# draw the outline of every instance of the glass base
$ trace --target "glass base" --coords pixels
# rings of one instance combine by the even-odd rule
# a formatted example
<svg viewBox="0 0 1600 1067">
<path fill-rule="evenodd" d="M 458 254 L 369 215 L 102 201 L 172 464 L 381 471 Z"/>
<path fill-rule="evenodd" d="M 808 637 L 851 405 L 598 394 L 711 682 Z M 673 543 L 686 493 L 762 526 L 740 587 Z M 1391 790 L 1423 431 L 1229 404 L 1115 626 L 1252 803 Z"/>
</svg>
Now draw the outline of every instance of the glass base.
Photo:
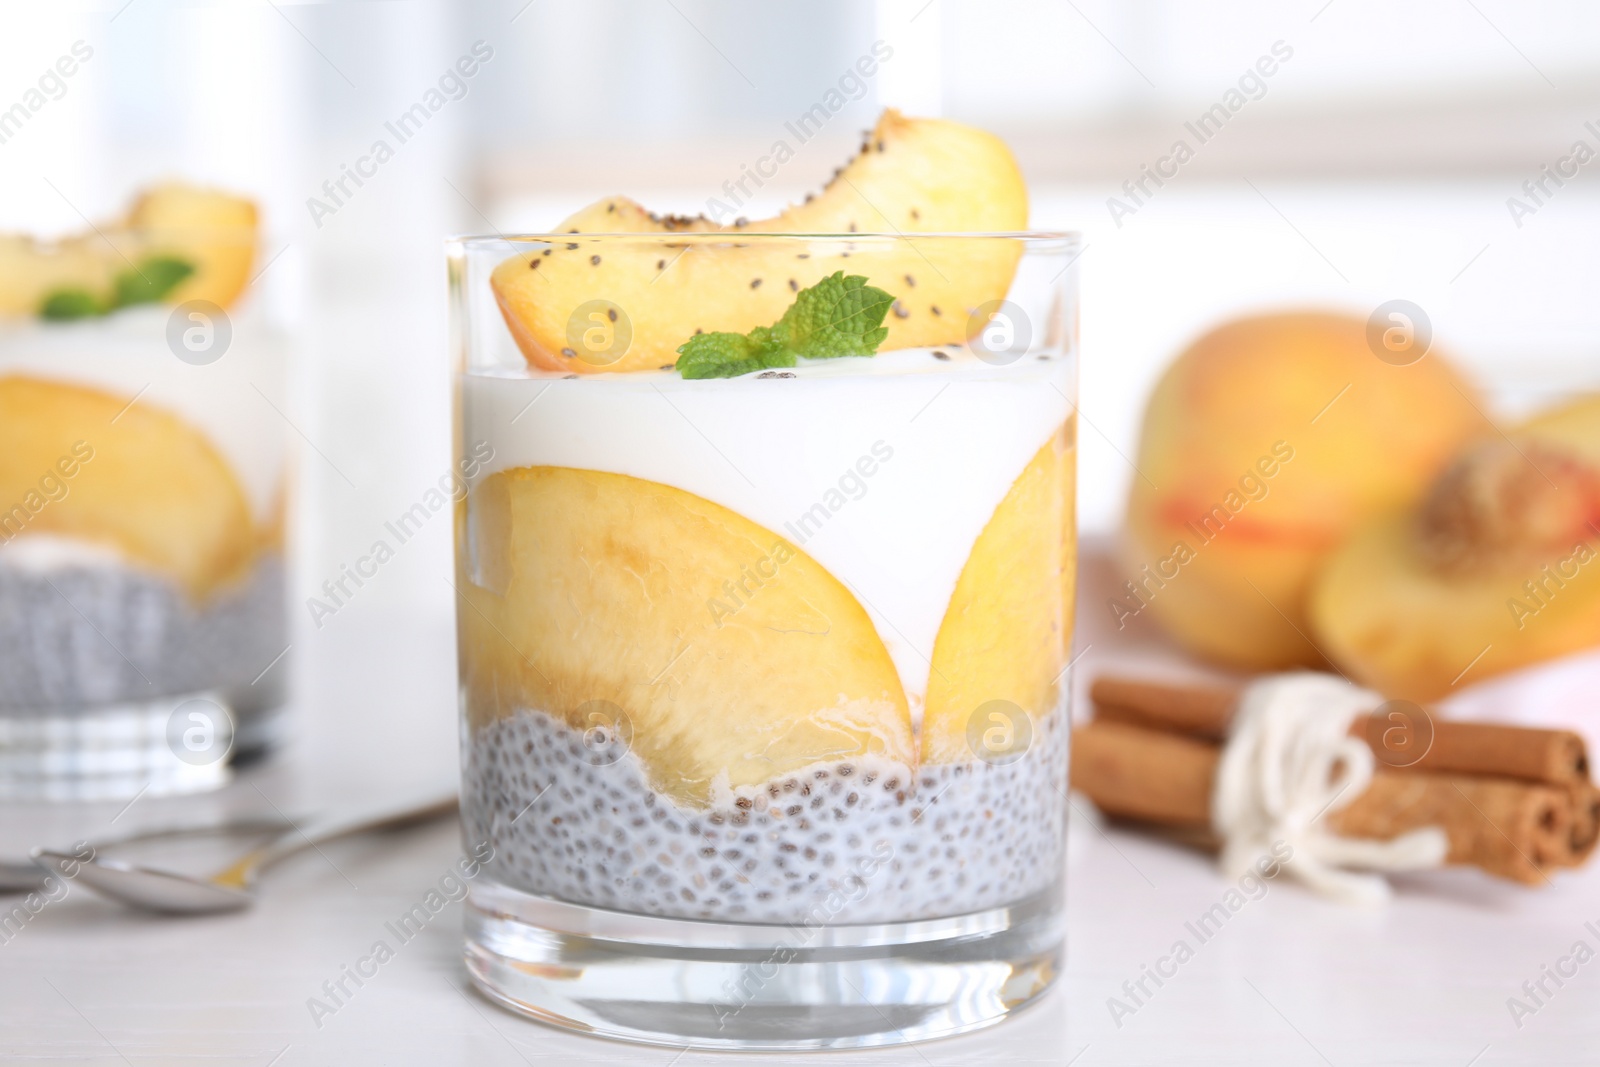
<svg viewBox="0 0 1600 1067">
<path fill-rule="evenodd" d="M 269 700 L 232 698 L 217 689 L 144 701 L 113 704 L 84 709 L 49 709 L 23 713 L 10 710 L 0 714 L 0 801 L 105 801 L 200 792 L 222 787 L 232 779 L 232 765 L 260 757 L 276 743 L 282 697 L 275 693 Z"/>
<path fill-rule="evenodd" d="M 1007 907 L 959 916 L 897 924 L 792 926 L 720 923 L 655 918 L 564 903 L 496 884 L 487 875 L 472 886 L 467 900 L 465 960 L 474 983 L 487 997 L 515 1012 L 571 1030 L 629 1041 L 697 1050 L 813 1050 L 885 1046 L 952 1036 L 998 1023 L 1044 993 L 1063 966 L 1064 925 L 1059 886 Z"/>
</svg>

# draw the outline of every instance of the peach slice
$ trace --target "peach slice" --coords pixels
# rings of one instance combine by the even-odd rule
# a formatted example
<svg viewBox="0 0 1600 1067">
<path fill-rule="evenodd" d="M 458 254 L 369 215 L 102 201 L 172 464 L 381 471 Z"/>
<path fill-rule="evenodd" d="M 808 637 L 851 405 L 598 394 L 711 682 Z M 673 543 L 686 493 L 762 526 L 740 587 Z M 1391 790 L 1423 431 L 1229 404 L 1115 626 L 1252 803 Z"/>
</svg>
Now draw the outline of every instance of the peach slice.
<svg viewBox="0 0 1600 1067">
<path fill-rule="evenodd" d="M 59 289 L 78 288 L 95 293 L 110 292 L 115 271 L 107 255 L 109 251 L 98 238 L 71 238 L 49 245 L 40 244 L 25 236 L 4 234 L 0 239 L 0 317 L 31 317 L 37 315 L 46 294 Z M 96 243 L 103 245 L 99 251 L 92 245 Z"/>
<path fill-rule="evenodd" d="M 1437 699 L 1460 685 L 1600 644 L 1600 401 L 1591 400 L 1539 417 L 1502 440 L 1470 448 L 1439 478 L 1418 508 L 1367 527 L 1328 561 L 1313 590 L 1310 613 L 1320 642 L 1354 676 L 1392 696 L 1421 701 Z"/>
<path fill-rule="evenodd" d="M 169 182 L 146 191 L 137 199 L 128 219 L 129 229 L 144 235 L 151 254 L 176 256 L 192 264 L 195 272 L 168 296 L 166 303 L 175 304 L 202 298 L 225 308 L 234 303 L 249 283 L 257 249 L 258 214 L 254 203 L 222 192 Z"/>
<path fill-rule="evenodd" d="M 1023 709 L 1034 726 L 1055 707 L 1071 637 L 1076 558 L 1074 523 L 1075 467 L 1073 424 L 1069 422 L 1046 442 L 1011 487 L 978 538 L 961 573 L 934 645 L 922 730 L 921 751 L 924 762 L 949 763 L 1006 756 L 1025 739 L 1010 710 L 998 712 L 1007 721 L 995 723 L 1004 736 L 989 734 L 987 721 L 969 736 L 969 726 L 981 707 L 995 700 Z M 970 737 L 981 738 L 976 750 Z"/>
<path fill-rule="evenodd" d="M 1164 374 L 1147 405 L 1128 509 L 1125 559 L 1135 591 L 1112 608 L 1121 623 L 1147 609 L 1187 648 L 1206 657 L 1253 670 L 1322 662 L 1306 620 L 1306 601 L 1317 565 L 1358 526 L 1413 499 L 1465 441 L 1487 431 L 1473 390 L 1436 351 L 1405 367 L 1382 362 L 1368 346 L 1364 321 L 1336 314 L 1296 313 L 1240 319 L 1199 338 Z"/>
<path fill-rule="evenodd" d="M 245 496 L 228 466 L 206 438 L 182 420 L 147 403 L 128 404 L 128 398 L 88 388 L 19 376 L 0 377 L 0 509 L 0 541 L 31 534 L 53 534 L 108 546 L 172 579 L 198 600 L 241 574 L 253 555 L 257 536 Z"/>
<path fill-rule="evenodd" d="M 799 290 L 842 268 L 899 297 L 881 350 L 964 341 L 971 312 L 1006 295 L 1022 249 L 1016 240 L 916 241 L 915 233 L 1012 232 L 1027 225 L 1027 197 L 1020 171 L 1004 143 L 988 133 L 945 120 L 909 119 L 889 109 L 854 158 L 819 195 L 773 218 L 725 227 L 700 219 L 659 218 L 625 197 L 606 198 L 577 213 L 556 228 L 573 238 L 552 248 L 521 253 L 498 265 L 490 279 L 504 317 L 525 358 L 535 367 L 579 373 L 650 370 L 676 362 L 678 347 L 698 330 L 742 332 L 777 321 Z M 688 242 L 675 249 L 653 240 L 630 243 L 584 239 L 587 233 L 669 234 L 682 232 L 713 233 L 904 233 L 912 240 L 864 242 L 822 256 L 788 243 Z M 610 325 L 596 318 L 605 344 L 587 345 L 581 340 L 591 325 L 580 309 L 599 299 L 626 318 L 631 340 L 616 356 Z"/>
<path fill-rule="evenodd" d="M 657 789 L 689 804 L 706 805 L 721 787 L 759 784 L 818 762 L 876 756 L 913 766 L 915 753 L 908 707 L 895 667 L 866 613 L 848 590 L 816 562 L 780 537 L 718 504 L 673 487 L 617 474 L 539 465 L 498 472 L 475 487 L 460 511 L 459 535 L 466 549 L 458 607 L 460 660 L 473 722 L 536 707 L 583 730 L 621 709 L 631 729 L 631 745 Z"/>
<path fill-rule="evenodd" d="M 22 235 L 0 235 L 0 316 L 31 317 L 39 314 L 46 297 L 64 290 L 80 293 L 108 307 L 118 278 L 153 257 L 177 258 L 194 271 L 163 298 L 168 305 L 203 298 L 225 308 L 234 302 L 248 284 L 257 246 L 257 211 L 250 201 L 219 192 L 171 182 L 147 191 L 135 203 L 127 218 L 56 242 L 40 242 Z"/>
</svg>

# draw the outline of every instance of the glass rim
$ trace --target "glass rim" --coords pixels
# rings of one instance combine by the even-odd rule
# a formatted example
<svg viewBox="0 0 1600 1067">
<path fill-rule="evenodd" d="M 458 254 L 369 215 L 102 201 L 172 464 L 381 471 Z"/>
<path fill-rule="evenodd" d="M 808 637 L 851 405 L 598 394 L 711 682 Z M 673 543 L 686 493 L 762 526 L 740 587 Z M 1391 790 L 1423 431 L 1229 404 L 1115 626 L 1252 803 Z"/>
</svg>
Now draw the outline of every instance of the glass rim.
<svg viewBox="0 0 1600 1067">
<path fill-rule="evenodd" d="M 470 233 L 448 236 L 445 241 L 447 246 L 465 246 L 495 243 L 566 243 L 576 239 L 631 240 L 649 243 L 707 242 L 750 239 L 811 241 L 912 242 L 921 239 L 953 240 L 1005 239 L 1022 241 L 1034 245 L 1058 243 L 1068 246 L 1082 244 L 1082 232 L 1069 230 L 974 231 L 856 232 L 793 231 L 784 232 L 731 229 L 714 231 L 618 232 L 528 232 L 488 234 Z"/>
</svg>

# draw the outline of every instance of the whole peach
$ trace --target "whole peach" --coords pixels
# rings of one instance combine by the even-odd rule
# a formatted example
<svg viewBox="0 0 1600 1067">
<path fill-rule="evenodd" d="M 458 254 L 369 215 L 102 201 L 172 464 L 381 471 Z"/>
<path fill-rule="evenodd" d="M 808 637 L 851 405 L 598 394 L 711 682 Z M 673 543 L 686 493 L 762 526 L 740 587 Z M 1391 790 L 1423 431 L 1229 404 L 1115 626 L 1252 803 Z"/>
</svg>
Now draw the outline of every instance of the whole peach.
<svg viewBox="0 0 1600 1067">
<path fill-rule="evenodd" d="M 1121 625 L 1148 609 L 1186 648 L 1242 669 L 1269 669 L 1323 662 L 1305 621 L 1306 596 L 1317 564 L 1365 520 L 1412 502 L 1464 441 L 1487 431 L 1475 392 L 1435 349 L 1404 365 L 1380 359 L 1368 342 L 1367 322 L 1337 313 L 1295 312 L 1239 319 L 1205 334 L 1180 355 L 1161 378 L 1146 409 L 1128 513 L 1125 558 L 1130 581 L 1123 600 L 1108 606 Z"/>
</svg>

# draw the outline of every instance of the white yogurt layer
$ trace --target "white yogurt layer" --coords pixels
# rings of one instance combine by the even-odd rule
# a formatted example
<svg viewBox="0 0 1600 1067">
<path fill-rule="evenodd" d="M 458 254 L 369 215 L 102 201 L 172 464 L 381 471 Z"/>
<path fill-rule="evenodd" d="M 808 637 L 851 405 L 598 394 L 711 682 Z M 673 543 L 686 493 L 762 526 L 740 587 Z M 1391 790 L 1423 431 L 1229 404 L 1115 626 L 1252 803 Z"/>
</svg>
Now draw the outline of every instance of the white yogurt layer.
<svg viewBox="0 0 1600 1067">
<path fill-rule="evenodd" d="M 866 358 L 830 360 L 793 369 L 794 378 L 741 378 L 685 381 L 672 371 L 592 376 L 575 380 L 540 372 L 470 372 L 461 379 L 464 447 L 489 443 L 494 456 L 473 481 L 507 468 L 551 465 L 618 473 L 667 484 L 712 500 L 779 534 L 808 553 L 852 591 L 870 616 L 898 670 L 916 721 L 920 722 L 934 641 L 963 566 L 979 534 L 1020 473 L 1071 414 L 1076 369 L 1070 356 L 1029 357 L 1008 366 L 989 366 L 958 346 L 944 346 L 942 361 L 929 349 L 908 349 Z"/>
<path fill-rule="evenodd" d="M 171 307 L 131 308 L 101 319 L 62 324 L 35 322 L 0 324 L 0 376 L 21 375 L 92 387 L 177 416 L 204 435 L 234 473 L 258 522 L 271 517 L 283 487 L 289 429 L 277 409 L 284 405 L 286 358 L 283 343 L 249 315 L 233 317 L 231 342 L 220 359 L 200 367 L 179 360 L 167 345 L 166 333 Z"/>
</svg>

